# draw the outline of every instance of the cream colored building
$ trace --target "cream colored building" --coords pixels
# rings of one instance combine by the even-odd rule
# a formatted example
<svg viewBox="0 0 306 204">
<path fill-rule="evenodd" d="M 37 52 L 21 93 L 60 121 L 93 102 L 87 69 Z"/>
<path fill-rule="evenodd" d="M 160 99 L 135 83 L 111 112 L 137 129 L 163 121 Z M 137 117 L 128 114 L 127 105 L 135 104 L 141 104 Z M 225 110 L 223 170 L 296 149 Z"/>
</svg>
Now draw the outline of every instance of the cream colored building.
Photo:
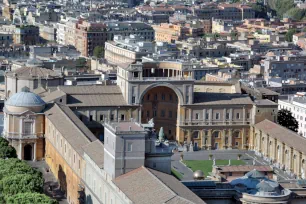
<svg viewBox="0 0 306 204">
<path fill-rule="evenodd" d="M 4 127 L 3 134 L 4 136 L 16 150 L 19 159 L 28 160 L 41 160 L 44 156 L 44 117 L 44 113 L 42 112 L 45 107 L 45 102 L 37 95 L 33 93 L 29 92 L 28 88 L 23 88 L 21 92 L 15 94 L 6 101 L 4 109 Z"/>
</svg>

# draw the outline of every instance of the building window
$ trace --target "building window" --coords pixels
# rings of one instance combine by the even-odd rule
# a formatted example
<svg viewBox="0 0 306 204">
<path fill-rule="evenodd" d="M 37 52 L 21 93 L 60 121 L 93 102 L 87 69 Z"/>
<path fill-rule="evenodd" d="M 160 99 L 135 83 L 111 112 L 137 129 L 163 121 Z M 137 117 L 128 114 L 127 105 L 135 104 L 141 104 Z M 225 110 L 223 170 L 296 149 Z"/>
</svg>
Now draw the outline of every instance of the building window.
<svg viewBox="0 0 306 204">
<path fill-rule="evenodd" d="M 227 120 L 230 119 L 230 113 L 226 113 L 226 118 Z"/>
<path fill-rule="evenodd" d="M 89 121 L 93 121 L 93 115 L 90 115 L 89 117 Z"/>
<path fill-rule="evenodd" d="M 123 114 L 121 114 L 121 121 L 124 121 L 125 119 L 125 115 Z"/>
<path fill-rule="evenodd" d="M 239 142 L 235 142 L 235 145 L 238 146 L 239 146 Z"/>
<path fill-rule="evenodd" d="M 169 96 L 169 100 L 172 101 L 173 100 L 172 95 L 171 93 Z"/>
<path fill-rule="evenodd" d="M 111 114 L 110 120 L 113 121 L 114 119 L 114 114 Z"/>
<path fill-rule="evenodd" d="M 158 98 L 157 94 L 154 95 L 154 100 L 157 100 Z"/>
<path fill-rule="evenodd" d="M 127 151 L 130 152 L 132 151 L 132 144 L 133 143 L 129 142 L 127 144 Z"/>
<path fill-rule="evenodd" d="M 171 133 L 171 129 L 168 130 L 169 135 L 171 135 L 172 131 Z"/>
<path fill-rule="evenodd" d="M 161 110 L 161 117 L 165 117 L 165 111 L 163 110 Z"/>
<path fill-rule="evenodd" d="M 149 102 L 150 98 L 150 94 L 147 95 L 147 99 Z"/>
<path fill-rule="evenodd" d="M 240 119 L 240 113 L 236 113 L 236 119 Z"/>
<path fill-rule="evenodd" d="M 157 111 L 155 110 L 153 110 L 153 117 L 156 117 L 157 115 Z"/>
<path fill-rule="evenodd" d="M 172 111 L 169 111 L 169 118 L 172 118 Z"/>
<path fill-rule="evenodd" d="M 134 105 L 135 101 L 135 96 L 132 96 L 132 102 Z"/>
<path fill-rule="evenodd" d="M 162 94 L 161 96 L 162 100 L 165 100 L 165 94 Z"/>
<path fill-rule="evenodd" d="M 24 133 L 27 134 L 32 134 L 32 131 L 33 127 L 32 129 L 33 123 L 31 122 L 24 122 Z"/>
<path fill-rule="evenodd" d="M 150 112 L 148 110 L 146 113 L 146 117 L 150 117 Z"/>
<path fill-rule="evenodd" d="M 247 119 L 250 119 L 250 113 L 247 113 Z"/>
<path fill-rule="evenodd" d="M 229 176 L 232 176 L 232 172 L 229 172 Z"/>
<path fill-rule="evenodd" d="M 220 113 L 216 113 L 215 118 L 217 120 L 221 119 L 220 118 Z"/>
<path fill-rule="evenodd" d="M 197 112 L 195 115 L 195 119 L 198 120 L 199 118 L 199 114 Z"/>
<path fill-rule="evenodd" d="M 104 121 L 104 115 L 100 115 L 100 121 Z"/>
<path fill-rule="evenodd" d="M 205 119 L 208 120 L 209 118 L 209 113 L 206 113 L 205 115 Z"/>
</svg>

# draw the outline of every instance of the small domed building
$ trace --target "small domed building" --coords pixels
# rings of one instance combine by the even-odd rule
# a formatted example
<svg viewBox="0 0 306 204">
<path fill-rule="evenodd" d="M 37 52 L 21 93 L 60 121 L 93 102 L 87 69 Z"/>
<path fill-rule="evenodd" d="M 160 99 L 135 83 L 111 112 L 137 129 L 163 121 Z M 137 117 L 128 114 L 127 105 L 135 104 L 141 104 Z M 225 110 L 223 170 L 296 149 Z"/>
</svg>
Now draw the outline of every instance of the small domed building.
<svg viewBox="0 0 306 204">
<path fill-rule="evenodd" d="M 45 108 L 45 102 L 38 95 L 33 93 L 29 91 L 29 88 L 25 87 L 20 92 L 13 94 L 5 103 L 4 110 L 4 126 L 3 135 L 10 143 L 16 150 L 19 159 L 28 160 L 41 160 L 44 156 L 44 142 L 43 138 L 44 132 L 44 113 L 42 112 Z"/>
</svg>

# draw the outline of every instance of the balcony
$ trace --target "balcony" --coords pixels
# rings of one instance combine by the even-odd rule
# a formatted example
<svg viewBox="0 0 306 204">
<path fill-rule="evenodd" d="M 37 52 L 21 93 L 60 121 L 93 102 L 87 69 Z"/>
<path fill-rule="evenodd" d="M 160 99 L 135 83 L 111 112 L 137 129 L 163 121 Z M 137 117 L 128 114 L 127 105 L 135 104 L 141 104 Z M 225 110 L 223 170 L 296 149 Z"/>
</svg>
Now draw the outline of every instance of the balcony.
<svg viewBox="0 0 306 204">
<path fill-rule="evenodd" d="M 129 80 L 136 81 L 174 81 L 189 80 L 193 80 L 193 78 L 191 77 L 130 77 Z"/>
<path fill-rule="evenodd" d="M 185 121 L 180 121 L 179 125 L 182 126 L 217 126 L 234 125 L 240 126 L 243 125 L 248 125 L 250 124 L 250 120 L 240 121 L 232 121 L 214 120 L 210 121 L 194 120 L 183 120 Z"/>
<path fill-rule="evenodd" d="M 5 133 L 4 136 L 5 138 L 10 139 L 37 139 L 44 136 L 42 133 L 38 134 L 32 134 L 16 133 Z"/>
</svg>

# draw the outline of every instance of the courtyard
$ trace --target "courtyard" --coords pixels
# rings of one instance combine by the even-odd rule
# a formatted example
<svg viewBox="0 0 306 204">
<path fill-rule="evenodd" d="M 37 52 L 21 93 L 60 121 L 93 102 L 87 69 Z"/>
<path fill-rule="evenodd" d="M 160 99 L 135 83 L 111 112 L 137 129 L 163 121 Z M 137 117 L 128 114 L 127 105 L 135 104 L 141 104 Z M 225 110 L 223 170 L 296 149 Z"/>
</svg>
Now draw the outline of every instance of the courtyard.
<svg viewBox="0 0 306 204">
<path fill-rule="evenodd" d="M 231 165 L 253 165 L 254 162 L 256 166 L 257 165 L 271 165 L 262 158 L 255 155 L 254 151 L 244 150 L 238 150 L 235 149 L 231 150 L 204 150 L 192 152 L 183 152 L 183 161 L 181 161 L 181 153 L 177 153 L 173 154 L 171 164 L 172 170 L 172 174 L 182 181 L 193 180 L 193 172 L 197 170 L 202 170 L 205 176 L 209 175 L 208 173 L 212 171 L 213 159 L 217 160 L 216 161 L 216 165 L 228 165 L 231 159 Z M 280 169 L 274 167 L 274 171 L 278 178 L 278 180 L 289 180 L 293 178 L 291 177 Z M 238 160 L 238 156 L 241 158 Z"/>
<path fill-rule="evenodd" d="M 208 176 L 210 172 L 212 172 L 213 161 L 211 160 L 184 160 L 183 163 L 194 172 L 198 170 L 200 170 L 205 174 L 203 175 Z M 215 163 L 217 166 L 220 165 L 229 165 L 229 160 L 216 160 Z M 231 165 L 244 165 L 245 163 L 244 161 L 240 160 L 231 160 Z"/>
</svg>

